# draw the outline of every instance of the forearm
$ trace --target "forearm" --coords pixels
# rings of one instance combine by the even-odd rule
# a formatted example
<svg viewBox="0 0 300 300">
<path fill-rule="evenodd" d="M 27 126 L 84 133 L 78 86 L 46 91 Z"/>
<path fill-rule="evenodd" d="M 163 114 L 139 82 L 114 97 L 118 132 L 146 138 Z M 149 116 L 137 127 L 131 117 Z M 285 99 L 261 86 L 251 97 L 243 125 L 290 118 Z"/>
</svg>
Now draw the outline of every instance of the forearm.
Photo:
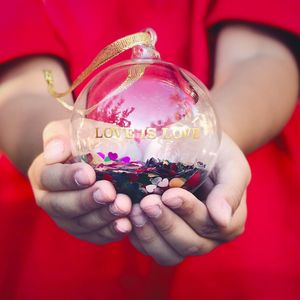
<svg viewBox="0 0 300 300">
<path fill-rule="evenodd" d="M 41 58 L 28 59 L 15 63 L 1 72 L 0 99 L 0 148 L 6 152 L 11 159 L 21 171 L 26 172 L 29 165 L 36 156 L 42 149 L 42 131 L 46 124 L 51 121 L 70 117 L 69 113 L 57 103 L 52 97 L 48 95 L 46 85 L 43 80 L 42 69 L 49 68 L 55 72 L 56 83 L 59 89 L 64 89 L 68 86 L 67 79 L 60 64 L 55 59 L 39 57 Z M 72 101 L 70 97 L 69 101 Z"/>
<path fill-rule="evenodd" d="M 250 152 L 269 140 L 279 132 L 288 120 L 296 104 L 298 93 L 298 85 L 299 81 L 297 65 L 291 52 L 279 41 L 243 26 L 234 27 L 225 29 L 219 36 L 216 57 L 215 81 L 211 92 L 213 101 L 223 130 L 230 135 L 246 154 Z"/>
</svg>

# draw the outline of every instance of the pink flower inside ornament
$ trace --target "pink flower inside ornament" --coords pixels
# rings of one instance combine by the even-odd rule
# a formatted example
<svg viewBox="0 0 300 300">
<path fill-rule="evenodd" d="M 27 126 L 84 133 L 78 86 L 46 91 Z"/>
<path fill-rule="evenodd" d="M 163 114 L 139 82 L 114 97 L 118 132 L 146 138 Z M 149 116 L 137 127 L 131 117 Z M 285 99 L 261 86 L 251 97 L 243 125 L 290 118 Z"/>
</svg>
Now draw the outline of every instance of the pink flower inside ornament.
<svg viewBox="0 0 300 300">
<path fill-rule="evenodd" d="M 212 169 L 217 156 L 220 140 L 220 133 L 217 118 L 209 98 L 209 93 L 205 86 L 193 75 L 187 71 L 171 63 L 166 62 L 160 59 L 160 55 L 154 47 L 156 36 L 152 29 L 147 32 L 153 40 L 153 45 L 137 45 L 133 47 L 131 59 L 113 65 L 98 72 L 85 87 L 76 100 L 71 121 L 73 154 L 76 158 L 89 164 L 93 167 L 96 173 L 97 180 L 110 180 L 114 185 L 117 192 L 129 195 L 133 202 L 138 202 L 145 196 L 149 194 L 161 194 L 169 188 L 179 187 L 194 192 L 205 180 Z"/>
</svg>

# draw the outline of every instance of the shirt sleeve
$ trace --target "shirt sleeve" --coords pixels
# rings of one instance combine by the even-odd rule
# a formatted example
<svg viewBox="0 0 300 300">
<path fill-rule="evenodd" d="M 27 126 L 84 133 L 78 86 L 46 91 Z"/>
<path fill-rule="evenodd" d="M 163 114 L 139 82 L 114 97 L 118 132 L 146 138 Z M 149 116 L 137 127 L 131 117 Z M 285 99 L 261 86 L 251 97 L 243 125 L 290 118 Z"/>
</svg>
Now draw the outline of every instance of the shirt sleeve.
<svg viewBox="0 0 300 300">
<path fill-rule="evenodd" d="M 300 32 L 300 0 L 217 0 L 214 1 L 207 18 L 207 26 L 212 27 L 222 22 L 237 21 L 254 23 L 280 29 L 295 35 L 299 36 Z"/>
<path fill-rule="evenodd" d="M 44 1 L 40 0 L 9 0 L 7 1 L 3 1 L 0 5 L 0 64 L 21 57 L 33 55 L 53 55 L 65 59 L 65 52 L 64 47 L 53 25 L 49 20 L 44 4 Z"/>
</svg>

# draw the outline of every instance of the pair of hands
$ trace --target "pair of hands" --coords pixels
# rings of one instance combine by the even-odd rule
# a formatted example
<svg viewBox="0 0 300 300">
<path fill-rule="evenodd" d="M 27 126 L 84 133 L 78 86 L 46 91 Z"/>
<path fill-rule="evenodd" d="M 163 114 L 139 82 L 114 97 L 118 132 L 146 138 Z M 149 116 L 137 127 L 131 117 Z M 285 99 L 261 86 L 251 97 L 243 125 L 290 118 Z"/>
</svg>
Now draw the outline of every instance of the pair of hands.
<svg viewBox="0 0 300 300">
<path fill-rule="evenodd" d="M 132 206 L 130 198 L 123 194 L 117 194 L 112 184 L 107 181 L 96 181 L 95 173 L 91 166 L 84 163 L 68 163 L 71 153 L 70 139 L 68 133 L 68 121 L 58 121 L 50 123 L 45 129 L 43 134 L 44 146 L 44 152 L 33 161 L 28 173 L 33 189 L 37 204 L 46 211 L 59 227 L 76 237 L 97 244 L 103 244 L 119 240 L 128 235 L 133 245 L 141 252 L 152 257 L 159 263 L 165 265 L 175 265 L 182 261 L 184 257 L 203 254 L 209 252 L 219 245 L 236 237 L 243 232 L 247 213 L 246 204 L 246 189 L 250 179 L 250 170 L 244 155 L 229 137 L 223 133 L 221 146 L 215 167 L 207 181 L 195 195 L 183 189 L 173 188 L 166 191 L 162 196 L 154 195 L 148 195 L 139 203 Z"/>
</svg>

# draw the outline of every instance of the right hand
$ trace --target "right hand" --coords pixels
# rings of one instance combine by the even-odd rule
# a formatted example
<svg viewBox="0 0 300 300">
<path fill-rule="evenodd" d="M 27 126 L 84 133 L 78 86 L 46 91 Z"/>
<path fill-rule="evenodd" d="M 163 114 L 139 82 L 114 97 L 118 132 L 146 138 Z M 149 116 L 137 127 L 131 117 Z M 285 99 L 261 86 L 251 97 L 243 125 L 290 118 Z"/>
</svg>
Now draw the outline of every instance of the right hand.
<svg viewBox="0 0 300 300">
<path fill-rule="evenodd" d="M 84 240 L 98 244 L 103 244 L 121 239 L 132 230 L 131 224 L 127 216 L 131 210 L 131 201 L 129 197 L 123 194 L 117 194 L 112 184 L 106 180 L 96 181 L 95 171 L 88 164 L 80 162 L 71 164 L 67 162 L 71 155 L 70 138 L 68 134 L 68 120 L 49 123 L 44 130 L 43 134 L 44 148 L 44 152 L 37 157 L 31 165 L 28 174 L 38 206 L 44 209 L 59 227 L 76 237 Z"/>
</svg>

